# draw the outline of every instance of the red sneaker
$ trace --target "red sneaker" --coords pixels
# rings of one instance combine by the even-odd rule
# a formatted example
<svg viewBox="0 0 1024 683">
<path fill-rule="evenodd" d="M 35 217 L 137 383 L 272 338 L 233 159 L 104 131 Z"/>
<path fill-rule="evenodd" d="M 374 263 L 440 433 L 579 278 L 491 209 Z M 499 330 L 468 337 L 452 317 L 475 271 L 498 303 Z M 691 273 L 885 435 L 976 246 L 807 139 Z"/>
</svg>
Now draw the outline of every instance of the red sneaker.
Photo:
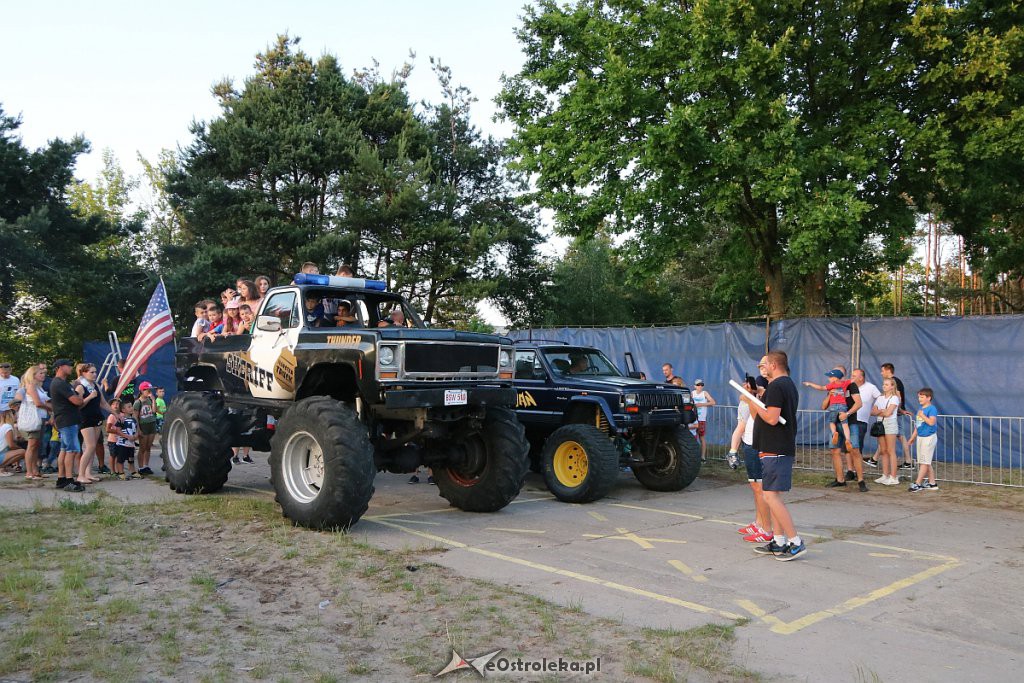
<svg viewBox="0 0 1024 683">
<path fill-rule="evenodd" d="M 756 524 L 756 522 L 752 522 L 746 526 L 736 530 L 740 535 L 747 535 L 755 533 L 760 530 L 759 529 Z"/>
<path fill-rule="evenodd" d="M 743 540 L 753 543 L 766 543 L 773 540 L 773 536 L 766 534 L 762 531 L 758 530 L 758 531 L 749 535 L 745 536 Z"/>
</svg>

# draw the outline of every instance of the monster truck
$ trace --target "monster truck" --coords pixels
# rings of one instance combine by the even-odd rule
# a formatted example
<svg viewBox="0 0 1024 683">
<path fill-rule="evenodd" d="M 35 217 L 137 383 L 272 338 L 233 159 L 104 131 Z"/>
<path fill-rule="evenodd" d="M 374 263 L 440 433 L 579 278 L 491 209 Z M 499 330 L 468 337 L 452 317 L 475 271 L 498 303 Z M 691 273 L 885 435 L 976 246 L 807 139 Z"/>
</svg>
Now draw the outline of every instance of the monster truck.
<svg viewBox="0 0 1024 683">
<path fill-rule="evenodd" d="M 427 328 L 402 296 L 384 291 L 384 283 L 351 278 L 299 275 L 292 285 L 272 288 L 264 298 L 250 335 L 180 339 L 175 357 L 179 392 L 167 409 L 162 435 L 166 480 L 177 493 L 214 492 L 224 485 L 231 467 L 232 447 L 246 446 L 270 451 L 271 480 L 284 515 L 296 524 L 313 528 L 349 528 L 367 511 L 376 472 L 410 473 L 422 465 L 431 467 L 440 495 L 462 510 L 488 512 L 502 508 L 518 495 L 528 469 L 528 444 L 513 411 L 516 395 L 512 382 L 514 350 L 509 340 L 491 335 Z M 322 309 L 331 310 L 340 302 L 350 307 L 350 321 L 315 317 Z"/>
<path fill-rule="evenodd" d="M 588 503 L 606 496 L 618 478 L 620 467 L 629 467 L 642 485 L 655 491 L 680 491 L 698 476 L 701 465 L 699 443 L 686 427 L 697 419 L 694 402 L 688 389 L 623 375 L 600 350 L 557 342 L 519 342 L 516 346 L 515 384 L 518 394 L 516 411 L 530 441 L 532 468 L 541 472 L 550 491 L 562 502 Z"/>
</svg>

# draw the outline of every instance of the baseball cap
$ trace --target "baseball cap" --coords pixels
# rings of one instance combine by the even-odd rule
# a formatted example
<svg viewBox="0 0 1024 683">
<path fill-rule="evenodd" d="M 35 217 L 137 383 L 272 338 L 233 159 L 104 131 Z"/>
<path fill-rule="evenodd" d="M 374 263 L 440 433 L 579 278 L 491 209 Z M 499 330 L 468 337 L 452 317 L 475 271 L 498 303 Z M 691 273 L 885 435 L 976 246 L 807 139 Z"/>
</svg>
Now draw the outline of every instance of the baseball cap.
<svg viewBox="0 0 1024 683">
<path fill-rule="evenodd" d="M 58 369 L 63 366 L 69 366 L 74 367 L 72 361 L 68 359 L 57 359 L 54 363 L 54 372 Z"/>
<path fill-rule="evenodd" d="M 704 381 L 703 380 L 698 378 L 694 381 L 694 385 L 697 386 L 702 386 L 704 385 Z"/>
<path fill-rule="evenodd" d="M 4 368 L 9 369 L 12 367 L 10 362 L 0 362 L 0 368 Z"/>
<path fill-rule="evenodd" d="M 837 379 L 842 379 L 844 376 L 843 372 L 836 369 L 834 369 L 824 374 L 828 377 L 831 377 Z"/>
<path fill-rule="evenodd" d="M 236 309 L 240 307 L 241 303 L 239 299 L 236 298 L 231 300 L 225 304 L 225 309 Z"/>
<path fill-rule="evenodd" d="M 151 389 L 153 385 L 149 382 L 148 381 L 144 381 L 139 384 L 139 391 L 144 391 L 148 389 Z"/>
<path fill-rule="evenodd" d="M 755 382 L 758 386 L 763 388 L 767 388 L 770 382 L 764 377 L 759 375 L 755 377 Z"/>
</svg>

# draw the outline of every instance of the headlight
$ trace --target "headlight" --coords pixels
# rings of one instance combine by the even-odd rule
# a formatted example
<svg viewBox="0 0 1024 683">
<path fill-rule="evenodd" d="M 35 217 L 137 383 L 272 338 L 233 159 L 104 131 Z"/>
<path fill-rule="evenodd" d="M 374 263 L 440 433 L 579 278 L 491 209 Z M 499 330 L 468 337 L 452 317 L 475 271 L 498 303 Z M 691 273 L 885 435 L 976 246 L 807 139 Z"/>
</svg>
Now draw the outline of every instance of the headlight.
<svg viewBox="0 0 1024 683">
<path fill-rule="evenodd" d="M 624 405 L 627 407 L 636 406 L 638 402 L 638 398 L 637 394 L 633 393 L 627 393 L 624 397 Z"/>
<path fill-rule="evenodd" d="M 512 358 L 511 354 L 508 350 L 502 349 L 499 355 L 499 366 L 502 368 L 507 368 L 511 367 L 512 363 Z"/>
<path fill-rule="evenodd" d="M 379 348 L 378 355 L 378 359 L 381 366 L 392 366 L 395 362 L 395 351 L 394 347 L 388 346 L 383 346 Z"/>
</svg>

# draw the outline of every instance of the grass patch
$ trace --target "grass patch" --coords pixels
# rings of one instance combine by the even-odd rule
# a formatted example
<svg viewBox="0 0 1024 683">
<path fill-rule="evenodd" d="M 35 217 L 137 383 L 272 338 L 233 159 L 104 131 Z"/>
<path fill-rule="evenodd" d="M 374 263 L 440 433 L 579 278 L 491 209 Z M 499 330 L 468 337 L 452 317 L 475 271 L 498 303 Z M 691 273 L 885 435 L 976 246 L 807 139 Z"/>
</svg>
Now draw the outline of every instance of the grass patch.
<svg viewBox="0 0 1024 683">
<path fill-rule="evenodd" d="M 730 657 L 731 647 L 736 639 L 735 629 L 746 624 L 749 620 L 739 620 L 729 624 L 707 624 L 684 631 L 672 629 L 642 629 L 643 641 L 634 640 L 629 644 L 630 656 L 626 664 L 626 672 L 645 677 L 664 683 L 687 680 L 695 668 L 721 675 L 748 680 L 760 680 L 759 674 L 732 664 Z"/>
</svg>

